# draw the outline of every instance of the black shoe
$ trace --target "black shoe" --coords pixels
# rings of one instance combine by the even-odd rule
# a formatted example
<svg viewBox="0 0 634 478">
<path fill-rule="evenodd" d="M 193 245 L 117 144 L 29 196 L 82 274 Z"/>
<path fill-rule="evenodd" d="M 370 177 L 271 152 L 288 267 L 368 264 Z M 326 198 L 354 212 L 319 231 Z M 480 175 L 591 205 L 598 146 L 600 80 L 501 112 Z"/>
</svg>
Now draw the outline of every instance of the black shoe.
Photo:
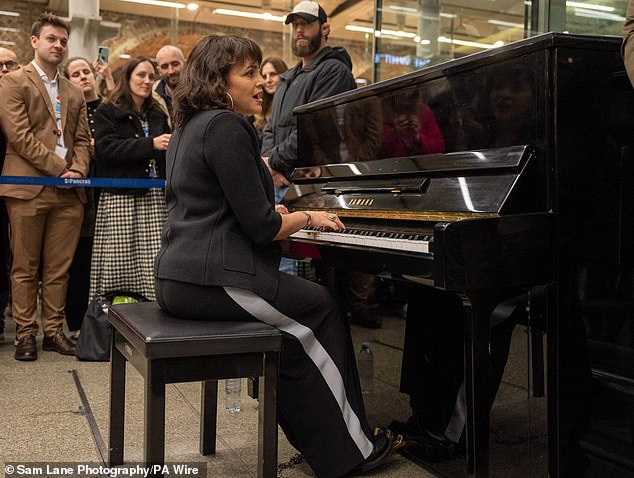
<svg viewBox="0 0 634 478">
<path fill-rule="evenodd" d="M 392 444 L 390 440 L 383 434 L 373 437 L 374 447 L 373 452 L 359 465 L 354 470 L 355 473 L 364 473 L 376 468 L 382 464 L 390 453 Z"/>
<path fill-rule="evenodd" d="M 427 463 L 435 463 L 447 461 L 465 455 L 464 448 L 459 444 L 445 438 L 437 435 L 423 428 L 414 415 L 406 423 L 394 421 L 387 428 L 396 434 L 401 434 L 405 437 L 406 445 L 400 452 L 408 458 L 416 462 Z"/>
<path fill-rule="evenodd" d="M 396 434 L 400 434 L 406 437 L 411 434 L 413 434 L 406 423 L 395 420 L 393 420 L 387 428 Z"/>
</svg>

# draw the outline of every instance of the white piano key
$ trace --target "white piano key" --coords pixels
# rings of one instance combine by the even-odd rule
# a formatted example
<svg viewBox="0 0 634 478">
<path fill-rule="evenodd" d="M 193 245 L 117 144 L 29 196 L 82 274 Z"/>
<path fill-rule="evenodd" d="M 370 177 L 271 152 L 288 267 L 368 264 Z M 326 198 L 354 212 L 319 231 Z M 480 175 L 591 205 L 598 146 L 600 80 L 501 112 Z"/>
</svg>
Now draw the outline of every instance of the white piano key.
<svg viewBox="0 0 634 478">
<path fill-rule="evenodd" d="M 401 239 L 353 234 L 313 230 L 305 230 L 303 229 L 289 236 L 294 239 L 305 239 L 318 242 L 340 244 L 365 247 L 369 247 L 399 251 L 419 253 L 430 253 L 429 241 L 423 240 Z"/>
</svg>

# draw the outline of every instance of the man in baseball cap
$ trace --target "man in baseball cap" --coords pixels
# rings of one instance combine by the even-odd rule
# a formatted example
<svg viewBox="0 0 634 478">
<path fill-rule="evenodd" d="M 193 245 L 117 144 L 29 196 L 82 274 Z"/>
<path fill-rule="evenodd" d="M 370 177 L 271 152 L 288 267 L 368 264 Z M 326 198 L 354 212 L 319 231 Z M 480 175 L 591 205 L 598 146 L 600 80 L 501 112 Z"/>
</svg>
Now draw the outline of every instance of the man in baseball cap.
<svg viewBox="0 0 634 478">
<path fill-rule="evenodd" d="M 296 16 L 302 17 L 304 19 L 308 22 L 319 20 L 320 25 L 327 22 L 327 16 L 323 8 L 316 2 L 309 0 L 304 0 L 296 5 L 291 13 L 286 17 L 285 24 L 291 23 Z"/>
<path fill-rule="evenodd" d="M 293 114 L 293 108 L 304 104 L 356 88 L 352 70 L 352 61 L 344 47 L 330 47 L 326 44 L 330 31 L 326 13 L 317 2 L 310 0 L 303 0 L 295 6 L 284 22 L 292 25 L 292 52 L 299 60 L 295 67 L 282 74 L 273 100 L 271 118 L 262 136 L 262 155 L 272 175 L 276 188 L 280 188 L 279 197 L 283 197 L 282 189 L 289 184 L 287 179 L 298 162 L 296 120 Z"/>
</svg>

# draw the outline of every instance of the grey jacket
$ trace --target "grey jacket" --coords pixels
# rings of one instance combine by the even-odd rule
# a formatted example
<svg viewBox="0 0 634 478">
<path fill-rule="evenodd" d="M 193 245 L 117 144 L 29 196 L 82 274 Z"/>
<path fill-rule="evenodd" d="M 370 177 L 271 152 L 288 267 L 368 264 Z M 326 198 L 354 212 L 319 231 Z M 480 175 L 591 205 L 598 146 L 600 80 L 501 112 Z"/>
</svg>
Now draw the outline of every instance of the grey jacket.
<svg viewBox="0 0 634 478">
<path fill-rule="evenodd" d="M 293 68 L 282 74 L 273 99 L 271 117 L 262 137 L 262 156 L 270 158 L 269 163 L 273 169 L 288 174 L 296 166 L 298 158 L 297 151 L 297 124 L 293 114 L 293 108 L 324 98 L 354 89 L 356 85 L 352 73 L 352 63 L 350 57 L 345 49 L 341 47 L 325 47 L 309 66 L 303 69 L 301 61 Z"/>
<path fill-rule="evenodd" d="M 269 301 L 276 296 L 279 279 L 278 269 L 281 253 L 278 243 L 273 240 L 281 226 L 281 217 L 274 209 L 273 183 L 266 167 L 259 154 L 259 144 L 256 131 L 244 118 L 227 110 L 213 110 L 198 113 L 181 129 L 175 131 L 171 138 L 167 154 L 167 178 L 166 195 L 168 218 L 162 233 L 161 247 L 155 260 L 155 277 L 200 285 L 231 286 L 250 290 Z"/>
</svg>

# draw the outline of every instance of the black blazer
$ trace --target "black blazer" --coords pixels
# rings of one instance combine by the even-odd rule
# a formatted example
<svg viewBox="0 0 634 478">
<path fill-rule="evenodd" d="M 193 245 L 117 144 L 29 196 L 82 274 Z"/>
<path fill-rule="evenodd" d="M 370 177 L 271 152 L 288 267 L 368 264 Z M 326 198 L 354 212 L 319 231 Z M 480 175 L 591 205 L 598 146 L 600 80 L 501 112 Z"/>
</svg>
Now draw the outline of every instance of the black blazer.
<svg viewBox="0 0 634 478">
<path fill-rule="evenodd" d="M 122 109 L 111 103 L 102 103 L 96 110 L 94 115 L 95 129 L 95 141 L 96 173 L 97 177 L 130 178 L 149 179 L 149 159 L 156 159 L 160 179 L 165 177 L 165 152 L 153 150 L 153 138 L 170 132 L 166 116 L 157 106 L 153 106 L 148 113 L 149 136 L 145 138 L 140 117 L 135 112 Z M 143 194 L 147 191 L 142 189 L 105 189 L 116 194 Z"/>
<path fill-rule="evenodd" d="M 250 290 L 269 301 L 277 294 L 281 253 L 278 243 L 273 241 L 281 226 L 281 217 L 274 209 L 274 190 L 271 177 L 259 154 L 259 143 L 256 131 L 244 118 L 227 110 L 215 110 L 197 113 L 184 128 L 173 133 L 167 153 L 167 180 L 166 195 L 168 218 L 162 233 L 162 245 L 155 262 L 155 277 L 202 285 L 231 286 Z"/>
</svg>

